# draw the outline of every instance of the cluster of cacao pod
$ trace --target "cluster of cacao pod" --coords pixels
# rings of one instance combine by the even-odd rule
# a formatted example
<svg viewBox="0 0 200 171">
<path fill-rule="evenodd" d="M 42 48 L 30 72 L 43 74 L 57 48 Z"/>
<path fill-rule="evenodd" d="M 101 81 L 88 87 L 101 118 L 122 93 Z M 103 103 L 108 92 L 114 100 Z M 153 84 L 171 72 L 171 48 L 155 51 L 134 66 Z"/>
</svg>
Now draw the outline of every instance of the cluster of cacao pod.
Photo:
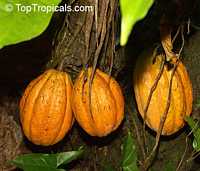
<svg viewBox="0 0 200 171">
<path fill-rule="evenodd" d="M 89 135 L 93 136 L 102 137 L 107 135 L 118 128 L 124 117 L 124 98 L 119 85 L 112 77 L 97 69 L 93 76 L 92 68 L 88 68 L 87 71 L 82 70 L 73 85 L 69 75 L 66 73 L 52 69 L 48 70 L 29 84 L 20 102 L 20 117 L 24 133 L 27 138 L 35 144 L 47 146 L 52 145 L 58 142 L 63 138 L 73 125 L 75 119 L 79 124 Z M 186 68 L 180 60 L 176 64 L 174 72 L 170 69 L 169 64 L 175 66 L 173 61 L 177 61 L 177 56 L 172 51 L 171 31 L 165 35 L 166 27 L 161 36 L 161 42 L 165 51 L 166 59 L 162 72 L 160 73 L 163 60 L 163 54 L 155 54 L 153 48 L 144 52 L 138 59 L 135 68 L 133 81 L 135 96 L 139 112 L 147 125 L 152 129 L 157 132 L 161 126 L 162 120 L 164 120 L 161 135 L 170 135 L 175 133 L 181 129 L 185 124 L 184 117 L 190 115 L 192 111 L 192 86 Z M 159 75 L 159 81 L 157 79 Z M 90 78 L 92 78 L 92 83 Z"/>
<path fill-rule="evenodd" d="M 87 80 L 85 80 L 85 71 L 81 71 L 73 86 L 70 77 L 67 73 L 52 69 L 48 70 L 30 83 L 26 89 L 20 101 L 20 118 L 23 130 L 26 137 L 35 144 L 45 146 L 52 145 L 60 141 L 68 132 L 76 119 L 79 124 L 89 135 L 101 137 L 107 135 L 118 128 L 124 117 L 124 100 L 121 89 L 117 82 L 111 77 L 98 69 L 94 72 L 94 78 L 91 85 L 91 90 L 89 90 L 89 82 L 92 71 L 92 67 L 87 70 Z"/>
<path fill-rule="evenodd" d="M 48 146 L 56 143 L 63 139 L 72 126 L 75 119 L 79 124 L 89 135 L 94 136 L 102 137 L 107 135 L 118 128 L 124 117 L 124 99 L 119 84 L 111 77 L 98 69 L 95 72 L 91 87 L 91 95 L 90 92 L 90 84 L 89 79 L 92 73 L 92 68 L 87 69 L 87 79 L 84 71 L 82 70 L 76 80 L 73 87 L 70 77 L 67 73 L 52 69 L 48 70 L 30 83 L 26 89 L 20 101 L 20 118 L 25 136 L 34 144 Z M 153 130 L 158 131 L 162 117 L 164 113 L 168 99 L 170 77 L 172 72 L 166 64 L 150 100 L 146 114 L 145 110 L 152 87 L 160 70 L 162 59 L 162 55 L 154 56 L 154 49 L 150 49 L 141 55 L 138 59 L 134 74 L 134 88 L 136 100 L 138 106 L 138 110 L 148 126 Z M 179 62 L 172 81 L 170 105 L 161 135 L 171 135 L 181 129 L 184 125 L 184 117 L 191 114 L 192 108 L 192 86 L 186 69 L 182 62 Z"/>
</svg>

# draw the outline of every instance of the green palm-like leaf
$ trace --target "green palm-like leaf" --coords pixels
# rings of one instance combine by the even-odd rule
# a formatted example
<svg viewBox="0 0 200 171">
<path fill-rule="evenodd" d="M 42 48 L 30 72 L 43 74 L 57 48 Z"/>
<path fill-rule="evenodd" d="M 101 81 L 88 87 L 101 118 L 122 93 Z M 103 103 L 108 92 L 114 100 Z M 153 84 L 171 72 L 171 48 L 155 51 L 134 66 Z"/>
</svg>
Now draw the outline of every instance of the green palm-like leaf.
<svg viewBox="0 0 200 171">
<path fill-rule="evenodd" d="M 128 40 L 128 38 L 130 34 L 132 29 L 136 22 L 144 18 L 152 5 L 154 1 L 152 0 L 120 0 L 120 7 L 122 16 L 121 29 L 120 43 L 122 46 L 126 44 Z"/>
<path fill-rule="evenodd" d="M 58 5 L 61 1 L 62 0 L 0 0 L 0 48 L 4 47 L 4 46 L 18 43 L 24 41 L 29 40 L 41 34 L 47 27 L 49 23 L 53 13 L 53 11 L 49 12 L 48 13 L 40 10 L 36 10 L 39 9 L 35 7 L 34 9 L 33 4 L 37 4 L 37 7 L 41 6 L 45 7 L 50 6 L 54 6 Z M 25 6 L 31 6 L 32 11 L 28 12 L 22 11 L 23 10 Z M 21 8 L 23 5 L 23 9 Z"/>
</svg>

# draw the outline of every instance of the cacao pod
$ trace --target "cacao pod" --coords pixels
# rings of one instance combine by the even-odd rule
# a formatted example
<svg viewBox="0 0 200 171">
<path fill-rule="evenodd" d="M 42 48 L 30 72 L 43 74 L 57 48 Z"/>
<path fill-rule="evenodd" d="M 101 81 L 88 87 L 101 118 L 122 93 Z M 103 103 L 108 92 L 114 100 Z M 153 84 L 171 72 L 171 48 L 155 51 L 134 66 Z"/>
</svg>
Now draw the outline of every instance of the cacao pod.
<svg viewBox="0 0 200 171">
<path fill-rule="evenodd" d="M 170 104 L 166 119 L 164 125 L 161 135 L 170 135 L 177 132 L 179 130 L 184 126 L 184 117 L 190 115 L 192 111 L 192 99 L 193 101 L 192 92 L 192 86 L 187 72 L 185 67 L 181 61 L 180 61 L 175 71 L 172 81 Z M 150 49 L 139 56 L 136 65 L 134 73 L 134 90 L 137 104 L 139 112 L 144 120 L 144 111 L 147 104 L 147 100 L 150 94 L 150 91 L 161 68 L 161 64 L 162 60 L 160 55 L 154 56 L 153 53 L 154 49 Z M 158 131 L 159 126 L 161 118 L 165 111 L 168 98 L 168 95 L 172 70 L 165 64 L 161 77 L 152 95 L 146 115 L 145 121 L 148 126 L 155 131 Z"/>
<path fill-rule="evenodd" d="M 87 80 L 85 80 L 86 76 L 84 72 L 85 71 L 81 71 L 78 77 L 75 82 L 73 91 L 73 95 L 72 106 L 75 118 L 79 124 L 89 135 L 94 136 L 102 137 L 107 135 L 111 132 L 117 129 L 123 119 L 124 115 L 124 100 L 122 92 L 120 87 L 118 83 L 111 77 L 98 69 L 95 72 L 94 77 L 91 88 L 91 104 L 89 98 L 89 82 L 92 70 L 92 68 L 90 68 L 86 71 L 87 75 Z"/>
<path fill-rule="evenodd" d="M 26 89 L 20 101 L 20 119 L 23 129 L 25 135 L 29 140 L 35 144 L 45 146 L 52 145 L 58 142 L 62 139 L 72 126 L 73 122 L 73 118 L 71 105 L 72 87 L 72 83 L 70 77 L 67 73 L 58 71 L 53 69 L 49 69 L 37 78 L 32 81 L 31 82 Z"/>
</svg>

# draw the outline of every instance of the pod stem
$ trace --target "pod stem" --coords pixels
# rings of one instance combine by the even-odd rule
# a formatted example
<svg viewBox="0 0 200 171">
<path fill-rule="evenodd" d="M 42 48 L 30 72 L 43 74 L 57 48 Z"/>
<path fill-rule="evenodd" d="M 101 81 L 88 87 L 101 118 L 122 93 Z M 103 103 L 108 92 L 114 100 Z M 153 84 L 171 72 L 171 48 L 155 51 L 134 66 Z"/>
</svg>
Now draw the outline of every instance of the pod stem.
<svg viewBox="0 0 200 171">
<path fill-rule="evenodd" d="M 57 69 L 59 71 L 63 71 L 64 61 L 65 63 L 65 58 L 63 58 L 61 62 L 58 64 Z"/>
<path fill-rule="evenodd" d="M 171 61 L 175 56 L 176 58 L 176 54 L 173 51 L 173 44 L 171 36 L 172 30 L 172 28 L 170 24 L 164 15 L 161 19 L 160 24 L 160 33 L 161 43 L 164 49 L 166 55 L 166 59 L 167 61 Z"/>
</svg>

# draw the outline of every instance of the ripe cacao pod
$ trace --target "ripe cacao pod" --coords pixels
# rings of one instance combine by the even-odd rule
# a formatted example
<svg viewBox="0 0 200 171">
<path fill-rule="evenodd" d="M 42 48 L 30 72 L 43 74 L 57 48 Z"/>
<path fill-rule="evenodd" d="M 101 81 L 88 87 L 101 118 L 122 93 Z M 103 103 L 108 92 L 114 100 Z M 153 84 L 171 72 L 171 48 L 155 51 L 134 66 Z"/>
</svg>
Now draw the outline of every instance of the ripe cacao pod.
<svg viewBox="0 0 200 171">
<path fill-rule="evenodd" d="M 97 69 L 95 73 L 91 88 L 91 104 L 89 98 L 89 81 L 91 76 L 92 68 L 89 68 L 86 72 L 87 74 L 84 73 L 84 71 L 81 71 L 78 77 L 75 82 L 73 92 L 72 106 L 75 118 L 79 124 L 89 135 L 93 136 L 102 137 L 107 135 L 118 128 L 123 119 L 124 115 L 124 100 L 122 92 L 120 87 L 118 83 L 111 77 L 105 73 Z M 87 75 L 87 80 L 85 79 Z"/>
<path fill-rule="evenodd" d="M 52 69 L 45 72 L 41 75 L 32 81 L 31 82 L 26 89 L 20 101 L 20 118 L 23 129 L 25 135 L 29 140 L 35 144 L 40 145 L 46 146 L 55 144 L 62 139 L 72 126 L 74 119 L 72 113 L 71 101 L 72 91 L 72 83 L 69 75 L 64 72 L 59 71 Z"/>
<path fill-rule="evenodd" d="M 181 61 L 180 61 L 177 67 L 172 80 L 171 96 L 170 101 L 170 105 L 164 125 L 161 135 L 170 135 L 177 132 L 179 130 L 184 126 L 184 117 L 190 115 L 192 111 L 192 99 L 193 101 L 192 92 L 192 86 L 187 72 L 185 67 Z M 150 49 L 137 58 L 136 67 L 134 73 L 134 90 L 137 104 L 139 112 L 144 120 L 144 111 L 147 104 L 147 100 L 150 93 L 150 90 L 155 81 L 156 78 L 161 68 L 161 64 L 162 60 L 160 55 L 154 56 L 153 54 L 154 49 Z M 169 89 L 172 70 L 165 64 L 163 72 L 159 81 L 152 95 L 148 109 L 146 115 L 145 121 L 148 126 L 155 131 L 159 131 L 158 130 L 161 118 L 164 113 L 166 107 L 168 96 Z"/>
</svg>

